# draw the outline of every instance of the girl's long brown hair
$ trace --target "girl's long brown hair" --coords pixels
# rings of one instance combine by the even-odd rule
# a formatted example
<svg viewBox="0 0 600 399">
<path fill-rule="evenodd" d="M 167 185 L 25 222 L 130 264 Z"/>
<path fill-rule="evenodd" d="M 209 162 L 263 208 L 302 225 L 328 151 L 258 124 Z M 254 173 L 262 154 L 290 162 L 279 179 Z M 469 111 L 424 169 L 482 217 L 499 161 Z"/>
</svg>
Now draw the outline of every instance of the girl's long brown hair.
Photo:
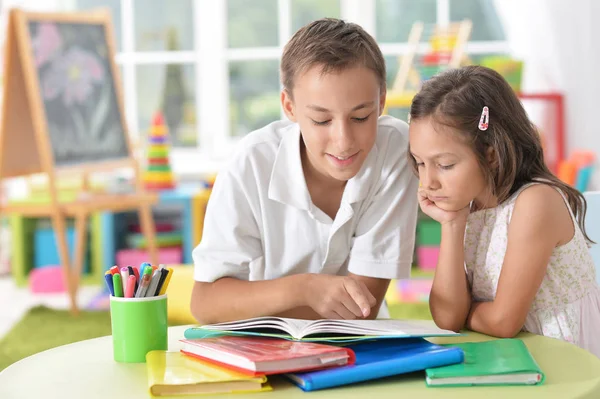
<svg viewBox="0 0 600 399">
<path fill-rule="evenodd" d="M 451 128 L 463 136 L 476 155 L 482 170 L 499 203 L 503 202 L 525 184 L 540 180 L 545 184 L 558 188 L 566 197 L 570 206 L 587 241 L 592 242 L 585 232 L 584 222 L 587 205 L 586 200 L 580 192 L 559 180 L 546 166 L 540 137 L 515 93 L 501 75 L 491 69 L 479 66 L 469 66 L 446 71 L 425 82 L 419 93 L 414 97 L 410 110 L 410 121 L 431 117 L 433 122 Z M 489 126 L 485 132 L 477 129 L 484 105 L 489 108 Z M 487 156 L 490 147 L 494 150 L 496 161 L 490 163 Z M 410 156 L 414 166 L 415 159 Z"/>
</svg>

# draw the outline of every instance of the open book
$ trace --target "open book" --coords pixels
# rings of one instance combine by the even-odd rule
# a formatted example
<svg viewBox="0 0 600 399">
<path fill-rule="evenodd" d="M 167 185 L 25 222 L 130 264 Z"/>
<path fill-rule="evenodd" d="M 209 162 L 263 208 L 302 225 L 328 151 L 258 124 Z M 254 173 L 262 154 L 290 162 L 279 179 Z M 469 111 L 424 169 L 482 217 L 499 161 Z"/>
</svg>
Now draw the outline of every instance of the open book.
<svg viewBox="0 0 600 399">
<path fill-rule="evenodd" d="M 274 317 L 259 317 L 250 319 L 206 325 L 189 329 L 185 333 L 185 337 L 189 339 L 196 338 L 202 338 L 219 333 L 229 335 L 249 335 L 268 336 L 288 339 L 310 341 L 326 341 L 355 340 L 377 338 L 395 338 L 445 336 L 460 335 L 455 332 L 438 328 L 432 321 L 420 320 L 390 320 L 386 319 L 372 320 L 345 320 L 331 319 L 309 320 Z"/>
</svg>

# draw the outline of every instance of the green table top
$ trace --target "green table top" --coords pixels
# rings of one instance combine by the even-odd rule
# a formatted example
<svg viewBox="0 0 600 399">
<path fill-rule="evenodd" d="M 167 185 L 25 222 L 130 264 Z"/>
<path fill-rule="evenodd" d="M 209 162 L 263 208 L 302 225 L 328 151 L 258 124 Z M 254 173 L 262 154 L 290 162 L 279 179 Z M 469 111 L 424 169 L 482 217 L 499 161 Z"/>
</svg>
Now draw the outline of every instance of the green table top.
<svg viewBox="0 0 600 399">
<path fill-rule="evenodd" d="M 368 398 L 408 398 L 412 399 L 447 398 L 473 399 L 538 398 L 550 399 L 555 398 L 600 398 L 600 359 L 574 345 L 558 340 L 521 332 L 518 338 L 523 340 L 546 375 L 546 382 L 540 386 L 433 388 L 426 387 L 423 372 L 397 376 L 333 389 L 305 393 L 282 377 L 274 376 L 268 378 L 274 390 L 267 392 L 235 395 L 236 398 L 268 399 L 319 398 L 333 399 Z M 149 397 L 145 364 L 119 364 L 112 360 L 112 337 L 108 336 L 63 346 L 37 354 L 13 364 L 0 373 L 0 398 L 87 398 L 112 399 L 123 398 L 132 399 Z M 448 343 L 489 340 L 493 338 L 480 334 L 469 332 L 464 336 L 448 338 L 430 338 L 434 343 Z M 180 341 L 187 326 L 169 327 L 169 350 L 180 350 Z M 205 399 L 214 396 L 200 396 Z M 213 397 L 223 399 L 223 395 Z"/>
</svg>

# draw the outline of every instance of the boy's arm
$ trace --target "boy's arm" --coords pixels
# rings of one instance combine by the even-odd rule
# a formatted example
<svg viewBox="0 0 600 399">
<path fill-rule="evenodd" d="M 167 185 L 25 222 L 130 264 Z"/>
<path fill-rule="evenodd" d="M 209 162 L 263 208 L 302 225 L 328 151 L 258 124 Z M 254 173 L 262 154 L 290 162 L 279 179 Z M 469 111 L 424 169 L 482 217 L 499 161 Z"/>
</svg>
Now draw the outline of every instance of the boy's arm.
<svg viewBox="0 0 600 399">
<path fill-rule="evenodd" d="M 323 317 L 309 306 L 305 296 L 310 290 L 308 286 L 315 275 L 303 274 L 298 274 L 277 279 L 251 282 L 239 280 L 232 278 L 223 278 L 213 283 L 206 283 L 196 282 L 194 288 L 192 296 L 192 313 L 196 319 L 205 324 L 224 321 L 270 315 L 281 317 L 304 319 L 319 319 Z M 371 294 L 375 297 L 376 302 L 366 319 L 375 319 L 388 287 L 390 279 L 380 279 L 354 275 L 349 276 L 363 282 Z M 229 303 L 229 306 L 210 306 L 211 303 Z M 201 306 L 205 303 L 209 306 Z"/>
<path fill-rule="evenodd" d="M 196 281 L 194 287 L 192 295 L 191 308 L 192 313 L 199 322 L 206 324 L 262 316 L 277 315 L 285 317 L 307 318 L 294 316 L 290 311 L 303 305 L 303 293 L 306 287 L 307 279 L 307 274 L 299 274 L 271 280 L 255 281 L 250 282 L 229 277 L 222 278 L 212 283 L 200 282 Z M 305 315 L 312 319 L 317 318 L 318 314 L 309 308 L 314 313 Z"/>
<path fill-rule="evenodd" d="M 349 276 L 336 276 L 321 274 L 298 274 L 270 280 L 256 281 L 247 281 L 226 277 L 211 283 L 196 282 L 193 290 L 191 306 L 192 313 L 199 322 L 206 324 L 263 316 L 276 315 L 282 317 L 289 317 L 309 319 L 323 318 L 340 319 L 350 319 L 369 316 L 368 310 L 375 306 L 375 299 L 363 283 Z"/>
<path fill-rule="evenodd" d="M 574 233 L 574 226 L 563 199 L 555 189 L 546 185 L 537 185 L 524 190 L 517 199 L 508 229 L 508 241 L 495 298 L 492 302 L 474 303 L 470 312 L 467 325 L 472 330 L 499 337 L 513 337 L 522 329 L 531 306 L 543 280 L 550 258 L 555 247 L 570 240 Z"/>
<path fill-rule="evenodd" d="M 350 277 L 362 282 L 366 286 L 369 291 L 374 297 L 376 302 L 374 306 L 371 308 L 370 313 L 367 319 L 376 319 L 388 288 L 391 279 L 376 278 L 357 275 L 350 273 Z"/>
</svg>

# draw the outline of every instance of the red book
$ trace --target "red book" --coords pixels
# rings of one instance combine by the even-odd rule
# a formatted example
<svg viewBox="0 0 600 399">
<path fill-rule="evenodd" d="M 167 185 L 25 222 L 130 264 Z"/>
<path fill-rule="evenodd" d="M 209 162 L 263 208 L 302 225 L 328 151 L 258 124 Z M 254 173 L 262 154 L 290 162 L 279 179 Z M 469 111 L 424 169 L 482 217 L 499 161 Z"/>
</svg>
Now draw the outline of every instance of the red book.
<svg viewBox="0 0 600 399">
<path fill-rule="evenodd" d="M 268 374 L 276 374 L 319 369 L 354 364 L 355 358 L 354 352 L 347 348 L 309 342 L 301 342 L 275 338 L 227 336 L 199 339 L 181 340 L 185 347 L 180 351 L 186 355 L 196 357 L 215 364 L 244 373 L 253 375 Z"/>
</svg>

